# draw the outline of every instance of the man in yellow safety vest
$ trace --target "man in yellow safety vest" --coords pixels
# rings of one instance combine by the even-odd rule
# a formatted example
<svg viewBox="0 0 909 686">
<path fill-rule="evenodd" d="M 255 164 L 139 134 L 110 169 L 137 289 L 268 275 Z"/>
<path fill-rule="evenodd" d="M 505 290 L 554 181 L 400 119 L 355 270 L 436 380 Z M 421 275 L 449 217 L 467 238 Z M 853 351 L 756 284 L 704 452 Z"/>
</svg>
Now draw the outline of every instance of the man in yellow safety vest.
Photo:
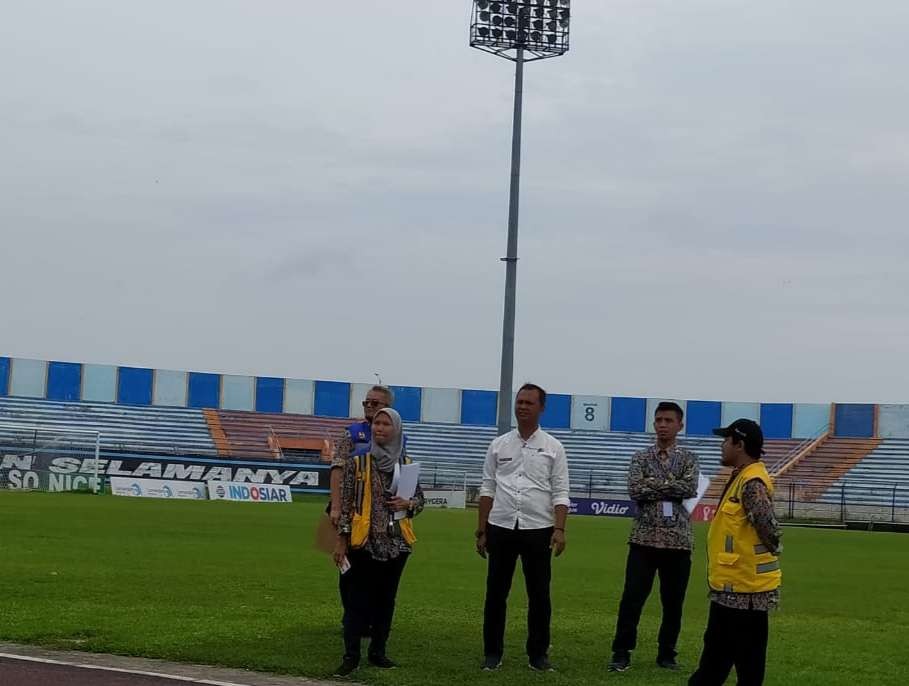
<svg viewBox="0 0 909 686">
<path fill-rule="evenodd" d="M 722 445 L 722 464 L 733 468 L 708 534 L 708 581 L 710 589 L 710 611 L 699 668 L 689 680 L 689 686 L 722 686 L 734 665 L 739 686 L 760 686 L 764 679 L 768 633 L 768 611 L 778 605 L 781 580 L 779 557 L 781 551 L 779 527 L 774 515 L 772 499 L 773 483 L 761 459 L 763 451 L 763 434 L 759 425 L 751 420 L 740 418 L 727 427 L 714 430 L 715 434 L 725 439 Z"/>
</svg>

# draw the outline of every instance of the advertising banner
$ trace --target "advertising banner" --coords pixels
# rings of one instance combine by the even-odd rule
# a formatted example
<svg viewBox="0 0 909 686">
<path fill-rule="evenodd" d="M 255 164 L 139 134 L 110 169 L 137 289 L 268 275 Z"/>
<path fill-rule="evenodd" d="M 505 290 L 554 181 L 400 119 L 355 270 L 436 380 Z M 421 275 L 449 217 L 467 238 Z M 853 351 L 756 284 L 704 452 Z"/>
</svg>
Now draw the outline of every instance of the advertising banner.
<svg viewBox="0 0 909 686">
<path fill-rule="evenodd" d="M 462 489 L 460 490 L 424 490 L 425 507 L 430 508 L 441 508 L 466 509 L 466 492 Z"/>
<path fill-rule="evenodd" d="M 98 473 L 100 478 L 158 479 L 204 483 L 212 480 L 256 484 L 286 485 L 297 491 L 327 492 L 329 488 L 329 465 L 216 459 L 203 457 L 181 457 L 132 455 L 118 456 L 104 455 L 98 462 Z M 0 488 L 56 490 L 69 490 L 83 486 L 86 478 L 95 472 L 95 457 L 82 457 L 50 452 L 9 454 L 0 445 Z"/>
<path fill-rule="evenodd" d="M 691 521 L 700 522 L 711 522 L 717 509 L 715 504 L 698 504 L 693 511 L 691 515 Z"/>
<path fill-rule="evenodd" d="M 572 498 L 569 513 L 575 515 L 602 516 L 625 517 L 634 517 L 637 511 L 636 504 L 630 500 L 604 499 L 578 498 Z"/>
<path fill-rule="evenodd" d="M 206 490 L 203 484 L 181 481 L 153 479 L 135 479 L 123 477 L 110 477 L 111 493 L 118 496 L 177 499 L 206 499 Z"/>
</svg>

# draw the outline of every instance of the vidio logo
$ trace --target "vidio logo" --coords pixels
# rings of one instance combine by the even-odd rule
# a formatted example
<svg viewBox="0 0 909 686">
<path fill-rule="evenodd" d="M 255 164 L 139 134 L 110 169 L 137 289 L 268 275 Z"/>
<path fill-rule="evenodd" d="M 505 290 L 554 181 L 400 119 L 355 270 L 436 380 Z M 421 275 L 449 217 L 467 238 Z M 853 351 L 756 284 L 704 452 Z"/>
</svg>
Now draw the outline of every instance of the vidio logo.
<svg viewBox="0 0 909 686">
<path fill-rule="evenodd" d="M 616 503 L 611 503 L 600 501 L 591 503 L 591 510 L 596 515 L 623 515 L 627 513 L 629 509 L 629 505 L 623 505 Z"/>
</svg>

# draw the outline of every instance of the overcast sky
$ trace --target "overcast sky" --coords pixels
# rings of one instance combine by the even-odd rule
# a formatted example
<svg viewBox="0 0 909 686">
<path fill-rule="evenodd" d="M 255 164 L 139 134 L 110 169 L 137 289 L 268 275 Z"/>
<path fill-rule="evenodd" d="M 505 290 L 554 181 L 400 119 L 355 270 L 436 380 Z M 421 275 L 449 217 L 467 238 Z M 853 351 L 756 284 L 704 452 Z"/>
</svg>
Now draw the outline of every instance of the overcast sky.
<svg viewBox="0 0 909 686">
<path fill-rule="evenodd" d="M 5 4 L 0 32 L 0 225 L 2 241 L 0 355 L 369 382 L 374 372 L 395 384 L 489 388 L 498 386 L 513 65 L 467 47 L 469 0 L 355 2 L 188 0 L 154 2 L 34 0 Z M 569 55 L 527 66 L 515 377 L 559 392 L 777 401 L 909 401 L 909 229 L 909 42 L 909 2 L 888 0 L 865 3 L 823 0 L 575 0 Z"/>
</svg>

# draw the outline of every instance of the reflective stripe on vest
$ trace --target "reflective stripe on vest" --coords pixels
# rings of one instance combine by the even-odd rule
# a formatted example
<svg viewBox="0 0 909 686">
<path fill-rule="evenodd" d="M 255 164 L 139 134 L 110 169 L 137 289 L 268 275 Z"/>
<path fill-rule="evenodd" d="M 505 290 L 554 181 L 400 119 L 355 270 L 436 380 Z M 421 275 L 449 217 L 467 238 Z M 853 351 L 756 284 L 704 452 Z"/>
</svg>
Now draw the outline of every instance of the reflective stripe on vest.
<svg viewBox="0 0 909 686">
<path fill-rule="evenodd" d="M 775 571 L 780 569 L 780 565 L 779 560 L 769 562 L 760 564 L 757 565 L 757 574 L 764 574 Z"/>
</svg>

